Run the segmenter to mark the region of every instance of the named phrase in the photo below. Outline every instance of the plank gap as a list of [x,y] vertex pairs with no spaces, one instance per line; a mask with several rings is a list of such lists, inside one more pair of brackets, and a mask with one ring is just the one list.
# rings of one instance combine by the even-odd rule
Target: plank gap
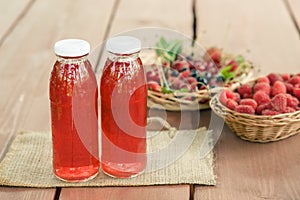
[[22,11],[13,22],[9,28],[5,32],[3,36],[0,40],[0,47],[2,46],[4,42],[8,37],[14,30],[19,23],[22,19],[28,12],[31,8],[33,4],[34,4],[36,0],[31,0],[24,8]]
[[[108,24],[107,22],[107,27],[105,29],[104,36],[103,40],[105,41],[107,39],[111,29],[113,21],[114,21],[115,17],[117,11],[119,6],[120,0],[115,0],[114,4],[113,5],[112,11],[109,17]],[[99,55],[98,60],[97,58],[96,66],[94,70],[94,72],[97,72],[100,64],[101,59],[105,45],[102,45]]]
[[194,46],[195,42],[197,39],[197,15],[196,6],[197,8],[196,4],[196,0],[193,0],[192,5],[192,10],[193,22],[192,26],[193,34],[192,39],[193,37],[192,46]]
[[195,185],[191,184],[190,187],[190,196],[189,200],[194,200],[195,189]]
[[57,187],[56,190],[54,198],[54,200],[59,200],[62,188],[61,187]]
[[294,12],[293,11],[292,6],[289,2],[288,0],[283,0],[283,2],[286,8],[293,23],[298,33],[299,38],[300,36],[300,28],[297,22],[297,20]]

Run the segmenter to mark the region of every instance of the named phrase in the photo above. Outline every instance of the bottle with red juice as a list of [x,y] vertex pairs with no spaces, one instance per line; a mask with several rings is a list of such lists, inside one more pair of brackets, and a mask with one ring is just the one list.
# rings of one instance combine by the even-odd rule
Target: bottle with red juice
[[90,47],[89,43],[83,40],[75,39],[65,39],[57,42],[54,47],[57,58],[52,70],[50,80],[51,123],[52,132],[53,170],[56,177],[64,181],[71,182],[82,182],[87,181],[93,178],[98,174],[100,165],[98,153],[98,90],[96,78],[89,61],[87,57],[90,51]]
[[146,129],[147,107],[147,92],[146,81],[143,66],[139,54],[141,47],[141,42],[136,38],[128,36],[119,36],[109,39],[106,43],[106,49],[109,54],[102,73],[100,84],[101,108],[102,150],[101,161],[102,170],[107,175],[118,178],[127,178],[136,176],[144,172],[147,160],[146,153]]

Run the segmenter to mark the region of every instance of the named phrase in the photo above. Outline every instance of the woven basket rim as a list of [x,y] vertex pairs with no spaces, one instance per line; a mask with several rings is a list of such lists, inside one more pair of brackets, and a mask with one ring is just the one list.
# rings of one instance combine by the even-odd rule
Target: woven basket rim
[[[289,113],[285,113],[269,116],[271,115],[258,115],[254,114],[240,113],[230,109],[223,105],[219,100],[219,94],[215,94],[210,101],[210,107],[212,108],[216,106],[212,103],[214,100],[217,101],[219,106],[223,108],[222,109],[226,111],[226,113],[229,113],[235,116],[240,116],[246,118],[248,118],[246,117],[260,120],[258,119],[266,119],[266,120],[270,119],[274,120],[281,118],[281,119],[284,118],[290,117],[292,114],[292,116],[300,114],[300,110],[298,111],[293,112]],[[300,122],[300,117],[299,120],[296,120]]]
[[282,140],[291,136],[298,134],[300,131],[300,111],[296,111],[291,113],[286,113],[272,116],[264,115],[257,115],[253,114],[239,113],[235,111],[229,109],[225,106],[219,101],[219,94],[215,94],[212,98],[210,102],[210,106],[214,113],[224,119],[226,123],[233,132],[239,137],[244,140],[252,142],[264,143],[277,141]]
[[[207,88],[205,89],[199,90],[191,92],[181,92],[175,89],[174,88],[174,92],[168,93],[159,92],[148,90],[148,99],[152,99],[155,102],[168,103],[167,110],[196,110],[185,107],[184,109],[180,108],[180,104],[186,104],[184,105],[194,104],[196,101],[200,105],[198,109],[202,110],[202,108],[206,109],[209,105],[209,101],[211,98],[211,92],[214,88]],[[224,84],[229,84],[229,88],[235,88],[251,79],[252,79],[253,75],[260,71],[260,67],[249,60],[245,58],[243,65],[248,65],[247,69],[244,73],[240,73],[236,78],[232,80],[228,80],[228,82],[224,82]],[[228,53],[229,52],[222,51],[223,61],[231,59],[236,55]],[[155,54],[148,53],[144,55],[145,64],[151,58],[155,57]],[[191,97],[195,97],[191,100],[187,100],[183,98],[178,98],[178,96]],[[163,96],[164,100],[158,100]],[[174,107],[170,107],[171,104]],[[152,63],[151,61],[147,64]],[[163,105],[162,105],[162,106],[167,107]],[[202,56],[204,55],[199,55]]]
[[[201,109],[206,109],[210,107],[209,102],[211,100],[212,94],[216,90],[221,90],[219,89],[223,87],[219,87],[215,88],[208,88],[194,92],[185,92],[177,91],[170,93],[166,93],[154,91],[148,89],[148,99],[152,99],[155,103],[155,101],[159,102],[160,101],[174,106],[174,108],[167,106],[161,105],[163,106],[168,110],[196,110],[194,106],[194,108],[190,108],[186,107],[184,108],[180,107],[180,104],[191,105],[195,103],[197,103],[200,105],[198,109],[203,110]],[[245,83],[249,81],[249,80],[253,75],[254,71],[252,71],[248,73],[246,78],[242,81],[238,82],[236,82],[228,87],[226,88],[228,89],[232,89],[232,90],[236,88],[240,85]],[[187,100],[183,98],[178,98],[178,96],[193,97],[194,97],[194,100]]]

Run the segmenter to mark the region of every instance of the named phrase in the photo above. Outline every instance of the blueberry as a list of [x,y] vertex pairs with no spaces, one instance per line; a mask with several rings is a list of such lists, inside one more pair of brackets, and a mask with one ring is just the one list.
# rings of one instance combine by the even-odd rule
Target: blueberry
[[186,55],[186,60],[189,61],[193,61],[193,56],[192,55],[188,55],[187,57]]
[[180,73],[185,71],[189,68],[184,68],[178,71],[180,72]]
[[225,80],[225,79],[222,75],[218,75],[216,78],[216,82],[224,82]]
[[204,77],[208,80],[210,80],[212,78],[212,74],[211,73],[206,71],[205,73],[204,71]]
[[199,77],[198,82],[204,83],[202,84],[208,85],[208,82],[206,78],[200,78]]
[[190,75],[191,77],[198,78],[199,76],[199,74],[197,70],[195,69],[193,70],[192,70]]
[[179,72],[175,70],[172,70],[171,72],[171,76],[176,77],[178,77],[179,76]]
[[208,85],[208,82],[206,78],[201,77],[197,77],[198,86],[197,84],[199,90],[204,84],[204,86]]

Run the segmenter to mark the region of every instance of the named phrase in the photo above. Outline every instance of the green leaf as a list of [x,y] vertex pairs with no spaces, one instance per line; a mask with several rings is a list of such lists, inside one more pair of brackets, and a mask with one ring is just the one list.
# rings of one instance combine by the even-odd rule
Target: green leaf
[[177,55],[181,53],[182,49],[182,41],[176,41],[176,42],[172,49],[171,48],[171,52],[177,56]]
[[177,55],[181,53],[182,49],[182,41],[178,40],[174,40],[167,42],[164,37],[161,37],[159,41],[157,42],[156,47],[157,47],[155,50],[157,55],[160,56],[166,60],[172,62],[176,59]]
[[164,49],[168,47],[168,43],[165,39],[164,37],[161,37],[159,41],[160,44],[163,49],[164,47]]
[[172,93],[172,90],[165,88],[167,87],[162,87],[162,91],[164,94],[168,94]]
[[235,74],[232,72],[228,74],[227,80],[235,77]]
[[232,72],[230,71],[232,67],[231,65],[224,67],[221,71],[221,75],[223,76],[225,80],[227,80],[234,77],[235,76],[234,72]]
[[240,64],[244,62],[245,62],[245,60],[243,56],[239,55],[235,58],[236,62],[238,62]]
[[221,74],[223,75],[227,73],[231,70],[232,66],[230,65],[225,67],[221,70]]
[[189,89],[187,88],[182,88],[181,87],[180,92],[189,92]]
[[169,53],[165,51],[163,52],[162,52],[161,56],[168,61],[174,61],[175,59],[174,55]]

